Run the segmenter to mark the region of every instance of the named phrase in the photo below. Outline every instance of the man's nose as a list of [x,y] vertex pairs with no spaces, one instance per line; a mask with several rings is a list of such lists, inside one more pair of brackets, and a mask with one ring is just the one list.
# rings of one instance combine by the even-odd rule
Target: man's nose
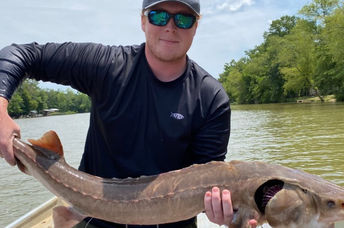
[[175,24],[174,20],[172,17],[168,22],[165,27],[165,31],[173,32],[176,31],[177,27]]

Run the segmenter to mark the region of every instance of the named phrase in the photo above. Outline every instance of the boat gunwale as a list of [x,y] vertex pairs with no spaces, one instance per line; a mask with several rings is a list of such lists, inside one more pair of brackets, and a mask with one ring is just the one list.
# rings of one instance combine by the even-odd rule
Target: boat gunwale
[[66,203],[64,202],[59,198],[55,196],[43,203],[37,207],[31,210],[25,214],[6,226],[4,227],[7,228],[23,228],[36,226],[43,221],[42,220],[42,219],[50,217],[51,215],[50,211],[56,206],[61,205],[66,205]]

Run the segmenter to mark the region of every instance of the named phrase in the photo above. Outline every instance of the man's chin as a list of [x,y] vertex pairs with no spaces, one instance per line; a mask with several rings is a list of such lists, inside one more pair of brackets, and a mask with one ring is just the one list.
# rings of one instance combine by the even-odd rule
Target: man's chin
[[158,59],[163,62],[174,62],[179,61],[185,59],[186,55],[186,53],[182,53],[184,54],[170,52],[166,51],[168,52],[163,52],[163,53],[161,52],[155,55],[157,59]]
[[177,47],[176,47],[165,46],[157,48],[158,47],[153,48],[149,48],[150,55],[154,57],[156,59],[162,62],[176,62],[182,60],[184,60],[186,57],[186,52],[177,50]]

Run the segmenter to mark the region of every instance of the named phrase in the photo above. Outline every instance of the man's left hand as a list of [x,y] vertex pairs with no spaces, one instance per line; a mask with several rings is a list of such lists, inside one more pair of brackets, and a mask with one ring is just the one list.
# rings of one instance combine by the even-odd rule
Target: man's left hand
[[[233,210],[230,191],[226,190],[223,190],[221,195],[220,189],[217,187],[213,187],[211,193],[210,191],[206,192],[204,199],[205,209],[206,214],[209,220],[214,223],[220,225],[225,225],[229,226],[229,225],[232,221],[234,213]],[[251,228],[255,228],[257,225],[257,221],[255,220],[251,220],[247,223],[249,224]]]

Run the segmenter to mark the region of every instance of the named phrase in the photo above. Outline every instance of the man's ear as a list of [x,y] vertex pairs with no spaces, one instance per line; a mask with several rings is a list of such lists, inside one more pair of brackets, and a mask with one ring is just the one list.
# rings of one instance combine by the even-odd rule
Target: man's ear
[[145,31],[145,26],[147,21],[146,17],[142,14],[141,17],[141,28],[144,33]]
[[198,23],[200,22],[196,21],[194,27],[195,25],[193,36],[195,36],[197,31],[198,25]]

